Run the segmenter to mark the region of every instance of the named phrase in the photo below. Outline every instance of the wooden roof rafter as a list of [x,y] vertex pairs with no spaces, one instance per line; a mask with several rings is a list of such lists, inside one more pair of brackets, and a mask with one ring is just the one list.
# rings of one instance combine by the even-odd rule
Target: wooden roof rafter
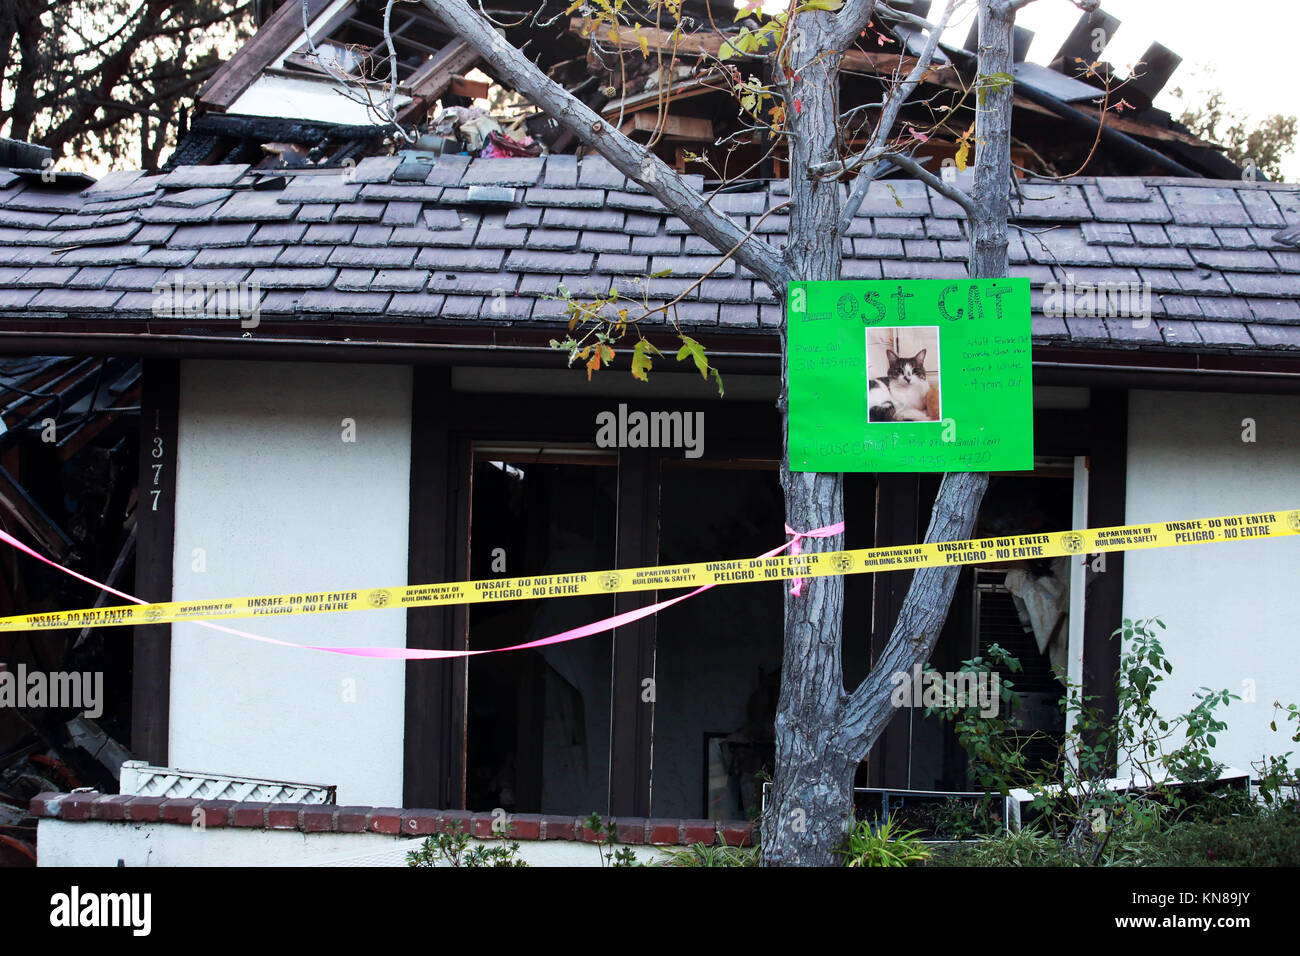
[[[209,110],[224,112],[250,87],[260,74],[278,59],[302,32],[301,0],[292,0],[281,5],[237,52],[217,70],[199,92],[198,101],[201,106]],[[309,19],[314,19],[327,9],[332,0],[306,0]]]

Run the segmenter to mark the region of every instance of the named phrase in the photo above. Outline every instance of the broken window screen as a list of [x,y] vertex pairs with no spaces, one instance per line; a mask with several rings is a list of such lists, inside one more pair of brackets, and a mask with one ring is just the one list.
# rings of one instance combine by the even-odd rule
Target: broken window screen
[[[465,804],[469,809],[576,814],[608,811],[611,678],[611,636],[607,634],[544,648],[470,658],[468,668]],[[616,467],[537,460],[532,460],[475,462],[473,474],[471,517],[471,578],[482,579],[584,571],[614,567]],[[497,648],[530,641],[606,617],[615,612],[612,594],[557,599],[514,601],[475,605],[469,610],[469,649]]]
[[[388,83],[391,63],[383,29],[384,3],[379,0],[364,0],[345,9],[313,34],[317,55],[306,42],[288,58],[285,66],[315,69],[317,56],[341,71],[383,83]],[[441,52],[450,39],[432,15],[418,6],[398,5],[390,13],[391,35],[395,56],[398,83],[407,83]]]
[[[655,672],[656,684],[651,809],[653,816],[737,820],[754,817],[760,804],[762,779],[773,767],[775,710],[779,691],[782,648],[783,582],[773,581],[716,588],[658,614]],[[774,517],[782,514],[782,496],[776,469],[700,467],[665,461],[661,474],[659,563],[674,564],[755,556],[773,547]]]

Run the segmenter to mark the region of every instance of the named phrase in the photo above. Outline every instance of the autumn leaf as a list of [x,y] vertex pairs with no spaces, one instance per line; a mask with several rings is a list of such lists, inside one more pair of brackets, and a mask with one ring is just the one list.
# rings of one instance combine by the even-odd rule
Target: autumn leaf
[[641,381],[648,381],[648,373],[652,367],[652,363],[649,352],[659,356],[663,354],[648,340],[643,338],[638,340],[634,347],[631,365],[631,370],[633,377]]
[[973,122],[966,132],[961,136],[959,141],[960,145],[956,153],[955,159],[956,165],[959,171],[963,171],[969,166],[969,161],[971,142],[971,138],[975,131],[975,126]]

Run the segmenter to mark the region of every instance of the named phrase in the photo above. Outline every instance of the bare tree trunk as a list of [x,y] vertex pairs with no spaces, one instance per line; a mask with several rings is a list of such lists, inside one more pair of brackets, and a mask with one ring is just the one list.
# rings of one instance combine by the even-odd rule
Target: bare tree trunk
[[[1007,225],[1011,177],[1010,130],[1011,126],[1014,6],[1004,0],[982,0],[979,9],[979,65],[977,71],[976,165],[973,209],[967,219],[970,236],[969,272],[972,278],[997,278],[1007,276]],[[889,692],[891,675],[929,659],[947,615],[960,570],[958,566],[917,568],[887,645],[865,681],[851,696],[843,732],[852,743],[847,750],[863,760],[893,715]],[[970,538],[974,530],[978,509],[989,483],[987,473],[947,473],[942,480],[924,541],[929,542]]]
[[[763,865],[828,865],[834,862],[834,851],[842,842],[852,813],[852,780],[858,761],[832,744],[848,698],[843,686],[841,650],[844,577],[834,576],[805,580],[802,597],[785,596],[783,664],[775,731],[776,749],[775,779],[762,826]],[[785,257],[791,275],[801,280],[836,280],[840,277],[841,241],[838,229],[842,187],[836,181],[808,176],[808,167],[838,159],[837,137],[839,52],[834,52],[829,14],[805,12],[789,48],[790,67],[798,78],[787,95],[791,134],[789,175],[792,211]],[[798,531],[808,531],[844,520],[842,474],[793,473],[786,459],[780,469],[788,524]],[[782,364],[781,405],[783,429],[788,431],[788,321],[782,325]],[[805,550],[833,551],[843,549],[843,536],[810,540]]]
[[[764,865],[831,865],[852,821],[854,774],[892,715],[888,677],[930,657],[951,602],[959,567],[918,568],[888,644],[866,680],[850,694],[844,689],[841,654],[844,578],[831,576],[805,580],[803,596],[785,598],[782,684],[776,720],[776,774],[762,822],[762,852]],[[613,128],[513,49],[463,0],[421,0],[448,28],[469,41],[507,84],[524,93],[588,147],[597,150],[714,245],[754,271],[784,299],[787,280],[824,281],[840,278],[842,185],[812,172],[839,162],[837,74],[843,48],[854,39],[876,9],[874,0],[847,0],[838,19],[831,12],[804,8],[788,42],[789,87],[784,92],[790,141],[791,225],[783,254],[714,210],[677,174]],[[1010,178],[1011,34],[1015,5],[1004,0],[980,0],[980,96],[978,105],[975,202],[959,196],[970,217],[970,274],[977,279],[1007,275],[1006,221]],[[843,521],[843,477],[838,474],[792,473],[784,461],[781,474],[788,523],[799,532]],[[945,474],[925,538],[929,542],[970,537],[988,480],[987,474]],[[788,340],[782,327],[782,429],[788,429]],[[842,550],[843,538],[809,539],[807,551]],[[913,163],[914,173],[942,191],[948,188]]]
[[[762,832],[765,865],[827,865],[835,862],[834,852],[852,823],[852,781],[857,768],[894,714],[890,699],[891,675],[929,659],[945,622],[960,571],[958,565],[917,569],[887,645],[866,680],[849,696],[843,689],[839,637],[844,579],[833,577],[816,580],[804,599],[786,599],[786,635],[781,696],[777,716],[777,772]],[[1013,7],[1008,3],[980,3],[979,80],[982,89],[977,113],[974,212],[969,218],[971,278],[1006,277],[1008,197],[1011,177],[1010,144]],[[791,217],[790,272],[801,279],[839,278],[839,235],[820,224],[838,221],[839,194],[819,195],[799,170],[833,159],[834,138],[818,139],[821,97],[812,97],[810,86],[800,85],[805,94],[801,115],[816,103],[791,146],[791,194],[808,218]],[[942,480],[925,537],[926,542],[970,538],[989,479],[987,473],[949,473]],[[801,531],[839,520],[843,514],[841,475],[792,475],[786,467],[782,474],[790,525]],[[820,542],[821,551],[841,548],[839,538]],[[783,335],[783,402],[786,391]]]
[[1007,276],[1009,196],[1012,178],[1010,150],[1013,86],[1010,80],[1013,68],[1012,36],[1015,17],[1013,5],[1003,0],[980,4],[977,83],[985,85],[981,103],[977,95],[977,109],[974,195],[976,215],[969,219],[970,235],[969,270],[972,278],[999,278]]

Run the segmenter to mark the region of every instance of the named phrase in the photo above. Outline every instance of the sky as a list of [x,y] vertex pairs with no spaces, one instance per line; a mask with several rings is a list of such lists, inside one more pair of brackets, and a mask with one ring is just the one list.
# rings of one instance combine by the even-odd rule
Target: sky
[[[1294,67],[1295,50],[1288,45],[1300,36],[1300,2],[1296,0],[1236,0],[1230,4],[1215,0],[1102,0],[1102,9],[1120,20],[1120,25],[1103,56],[1124,76],[1152,42],[1159,42],[1184,58],[1183,62],[1154,105],[1179,116],[1184,106],[1170,91],[1181,85],[1194,105],[1197,95],[1209,88],[1221,88],[1227,108],[1256,120],[1278,113],[1300,114],[1300,90]],[[1017,24],[1036,33],[1027,59],[1046,65],[1081,14],[1069,0],[1036,0],[1017,14]],[[1300,181],[1300,156],[1293,152],[1282,161],[1286,181]],[[971,22],[970,16],[943,36],[945,41],[963,43]],[[931,11],[936,17],[943,8],[942,0],[934,0]],[[1212,75],[1201,72],[1213,67]]]

